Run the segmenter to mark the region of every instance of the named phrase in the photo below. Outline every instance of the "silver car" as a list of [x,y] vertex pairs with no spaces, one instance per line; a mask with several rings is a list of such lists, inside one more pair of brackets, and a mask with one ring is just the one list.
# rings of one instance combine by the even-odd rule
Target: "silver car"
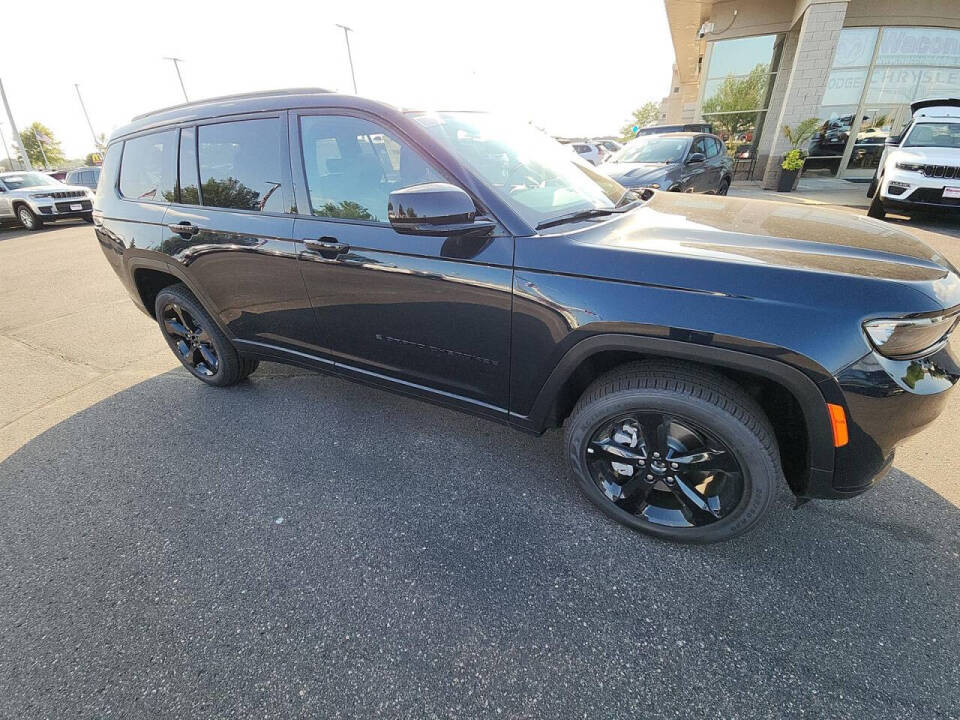
[[37,230],[47,222],[71,218],[81,218],[92,223],[92,205],[95,194],[90,189],[76,185],[67,185],[41,172],[33,171],[0,173],[0,221],[15,219],[27,230]]

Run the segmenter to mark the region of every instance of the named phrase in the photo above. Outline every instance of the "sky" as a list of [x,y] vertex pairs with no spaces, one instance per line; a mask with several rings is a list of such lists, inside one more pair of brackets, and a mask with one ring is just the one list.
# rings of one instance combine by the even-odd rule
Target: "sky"
[[[352,27],[351,44],[359,94],[401,106],[425,109],[482,109],[506,113],[558,135],[615,135],[636,107],[668,94],[673,53],[662,0],[597,4],[493,0],[483,3],[398,1],[330,2],[169,0],[163,3],[47,1],[39,11],[35,3],[5,3],[0,49],[0,75],[19,130],[37,119],[52,130],[68,157],[81,157],[94,148],[73,83],[78,83],[95,131],[109,134],[137,114],[184,101],[173,64],[163,56],[183,58],[181,69],[189,99],[275,88],[316,87],[353,92],[341,23]],[[10,125],[0,111],[0,132],[10,143]]]

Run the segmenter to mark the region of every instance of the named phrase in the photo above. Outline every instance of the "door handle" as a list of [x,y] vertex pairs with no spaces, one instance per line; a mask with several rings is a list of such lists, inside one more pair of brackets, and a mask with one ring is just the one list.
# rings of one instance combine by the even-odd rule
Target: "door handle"
[[347,244],[338,242],[334,237],[323,237],[317,240],[308,239],[304,241],[305,247],[309,250],[320,253],[322,256],[330,258],[346,253],[350,246]]
[[168,227],[171,231],[184,237],[190,237],[200,232],[201,229],[197,226],[186,221],[175,223],[168,224]]

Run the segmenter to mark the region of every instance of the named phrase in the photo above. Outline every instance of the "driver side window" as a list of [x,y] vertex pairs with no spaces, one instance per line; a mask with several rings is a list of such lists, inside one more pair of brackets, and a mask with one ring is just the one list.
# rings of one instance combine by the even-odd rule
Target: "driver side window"
[[364,119],[346,116],[317,115],[300,117],[301,144],[311,211],[314,216],[386,222],[388,197],[392,191],[418,184],[445,181],[418,153],[381,126]]
[[690,152],[688,156],[692,155],[695,153],[700,153],[706,156],[707,154],[705,142],[705,138],[701,137],[697,137],[694,141],[691,146]]

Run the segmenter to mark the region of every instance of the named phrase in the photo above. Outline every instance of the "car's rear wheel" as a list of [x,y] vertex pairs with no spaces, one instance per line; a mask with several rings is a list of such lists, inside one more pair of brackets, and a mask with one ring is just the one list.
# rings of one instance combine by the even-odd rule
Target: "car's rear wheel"
[[155,304],[155,315],[165,340],[186,369],[197,378],[210,385],[221,386],[233,385],[251,374],[258,366],[258,360],[241,357],[207,312],[184,284],[176,284],[163,289],[157,296]]
[[34,231],[42,228],[43,223],[31,209],[26,205],[19,205],[17,212],[17,217],[22,226],[29,231]]
[[884,219],[886,212],[881,197],[879,186],[875,192],[867,212],[867,215],[872,218],[880,219]]
[[596,380],[583,394],[566,424],[565,440],[568,459],[581,490],[606,513],[623,525],[672,541],[707,543],[728,539],[752,529],[767,512],[783,476],[773,431],[761,409],[738,385],[716,373],[691,365],[645,361],[625,366]]

